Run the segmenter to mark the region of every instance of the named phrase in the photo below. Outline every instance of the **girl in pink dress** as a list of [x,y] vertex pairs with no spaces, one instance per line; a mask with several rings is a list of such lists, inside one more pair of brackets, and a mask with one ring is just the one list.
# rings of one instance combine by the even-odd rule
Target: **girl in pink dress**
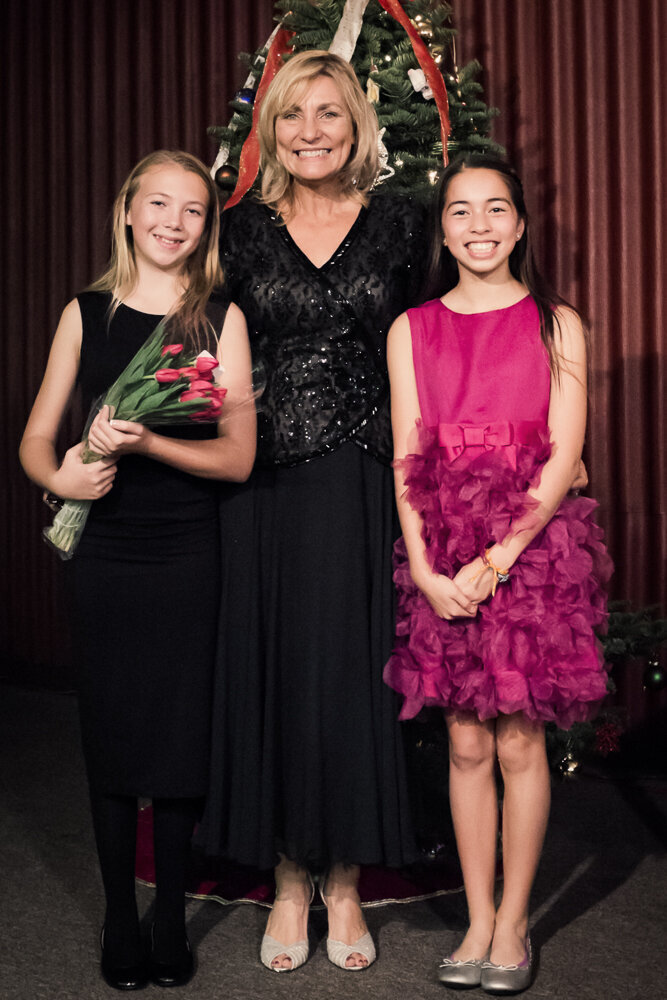
[[[440,966],[440,980],[452,987],[479,987],[493,993],[518,992],[531,983],[532,961],[528,929],[529,897],[542,846],[549,811],[550,785],[543,724],[551,719],[564,728],[595,713],[606,692],[606,674],[593,628],[605,622],[606,606],[602,586],[612,571],[588,498],[567,495],[578,473],[586,422],[586,338],[578,314],[544,285],[532,262],[521,182],[505,161],[478,155],[459,159],[446,170],[439,187],[438,230],[431,261],[433,291],[445,294],[397,318],[388,339],[397,500],[403,535],[394,552],[398,610],[395,647],[384,677],[404,698],[402,718],[414,717],[424,704],[445,707],[450,747],[450,799],[471,924],[461,944]],[[496,759],[504,782],[503,837],[504,892],[497,910],[494,899],[498,806],[495,778]]]

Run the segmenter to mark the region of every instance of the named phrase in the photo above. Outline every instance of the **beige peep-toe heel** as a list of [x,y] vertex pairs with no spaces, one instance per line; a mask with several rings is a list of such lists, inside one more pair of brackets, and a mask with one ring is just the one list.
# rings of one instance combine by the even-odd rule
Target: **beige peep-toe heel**
[[[370,966],[376,960],[376,949],[371,934],[367,931],[354,943],[350,944],[327,937],[327,955],[330,962],[336,966],[346,971],[362,971]],[[367,958],[367,966],[347,966],[347,961],[355,952]],[[320,895],[325,906],[328,910],[325,888],[326,879],[322,877],[319,883]]]
[[[305,964],[309,955],[309,943],[307,938],[290,945],[285,945],[267,934],[263,934],[260,950],[260,959],[263,965],[274,972],[290,972]],[[283,967],[277,967],[272,964],[279,956],[284,954],[292,963],[289,968]],[[310,886],[310,896],[309,905],[313,901],[315,889],[312,878],[308,872],[308,879]]]

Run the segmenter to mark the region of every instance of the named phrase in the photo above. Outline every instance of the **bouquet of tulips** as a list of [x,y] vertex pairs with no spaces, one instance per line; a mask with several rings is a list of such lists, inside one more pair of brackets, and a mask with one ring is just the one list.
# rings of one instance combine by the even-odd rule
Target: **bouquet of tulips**
[[[222,371],[217,360],[207,351],[186,355],[182,344],[166,343],[168,333],[164,320],[156,328],[111,387],[93,405],[84,430],[82,459],[85,464],[101,458],[87,447],[88,430],[102,406],[109,406],[111,417],[141,423],[150,426],[196,422],[211,422],[219,420],[226,391],[216,381]],[[44,538],[64,560],[72,558],[85,524],[93,500],[66,500],[51,525],[43,530]]]

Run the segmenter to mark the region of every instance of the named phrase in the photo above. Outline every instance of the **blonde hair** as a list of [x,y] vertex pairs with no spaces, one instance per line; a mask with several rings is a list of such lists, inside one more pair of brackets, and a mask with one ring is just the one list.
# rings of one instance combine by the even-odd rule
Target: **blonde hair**
[[186,152],[177,150],[157,150],[140,160],[131,171],[116,197],[112,212],[112,250],[107,269],[88,289],[95,291],[110,291],[112,295],[110,319],[121,302],[135,287],[138,275],[134,252],[132,229],[126,222],[127,213],[138,190],[141,176],[154,167],[173,165],[196,175],[204,182],[208,195],[205,223],[199,245],[184,263],[185,291],[169,314],[170,321],[176,324],[185,339],[197,344],[201,334],[209,330],[210,325],[206,317],[206,306],[213,291],[223,281],[219,255],[219,209],[217,189],[206,166],[196,157]]
[[309,84],[319,77],[324,76],[331,78],[340,91],[342,103],[352,122],[354,133],[354,142],[350,157],[338,175],[341,194],[364,204],[379,169],[378,154],[378,125],[375,111],[365,95],[354,72],[348,63],[340,57],[324,50],[311,50],[294,55],[277,74],[270,86],[260,109],[258,130],[260,151],[260,167],[262,172],[261,200],[276,210],[280,203],[289,210],[295,205],[294,178],[278,158],[275,129],[277,119],[296,104]]

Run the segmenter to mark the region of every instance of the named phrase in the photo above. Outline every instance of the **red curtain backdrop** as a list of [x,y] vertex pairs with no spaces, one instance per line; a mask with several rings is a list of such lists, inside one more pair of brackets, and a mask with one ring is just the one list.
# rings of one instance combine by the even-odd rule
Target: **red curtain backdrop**
[[[184,147],[212,163],[216,150],[205,128],[229,120],[227,104],[246,76],[236,54],[257,48],[273,27],[273,0],[5,0],[0,16],[2,140],[0,184],[3,200],[3,265],[0,271],[4,359],[0,400],[2,425],[0,537],[4,590],[0,597],[0,652],[13,666],[16,679],[67,682],[70,676],[65,604],[66,572],[39,537],[49,515],[18,467],[16,448],[44,367],[51,336],[63,305],[99,271],[108,255],[108,217],[112,199],[134,161],[155,147]],[[486,101],[502,109],[493,131],[523,174],[541,258],[554,284],[590,318],[592,336],[591,414],[586,461],[617,568],[613,594],[642,604],[665,601],[665,292],[666,174],[659,153],[667,119],[666,74],[667,4],[662,0],[451,0],[459,33],[457,61],[481,60]],[[112,594],[101,614],[114,614]],[[74,432],[71,420],[63,433],[71,441]]]

